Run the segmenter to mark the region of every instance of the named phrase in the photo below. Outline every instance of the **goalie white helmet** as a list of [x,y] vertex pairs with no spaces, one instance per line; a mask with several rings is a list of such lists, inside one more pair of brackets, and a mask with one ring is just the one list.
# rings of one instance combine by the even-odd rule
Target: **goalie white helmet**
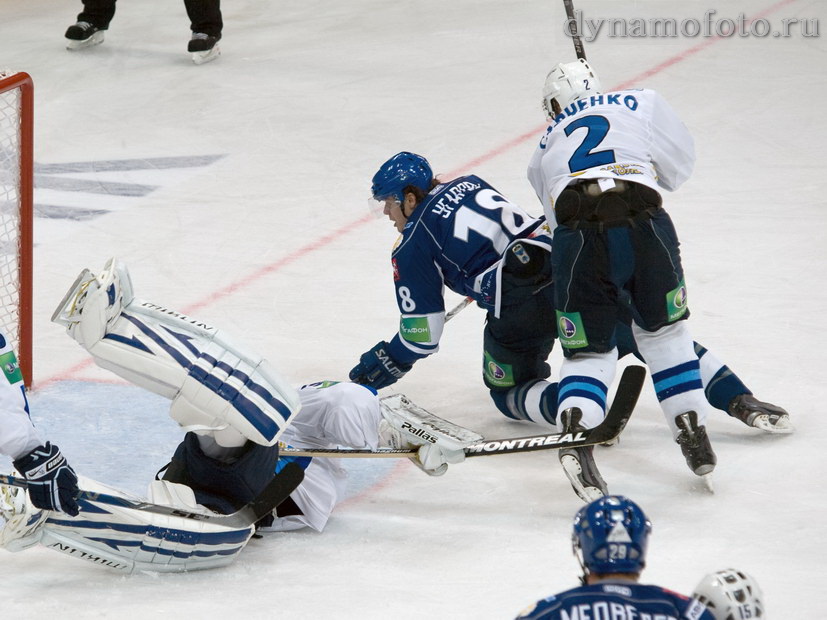
[[560,108],[564,108],[571,103],[588,95],[601,93],[601,86],[597,75],[585,59],[580,59],[575,62],[561,63],[556,66],[548,73],[543,89],[543,107],[548,117],[553,119],[556,115],[552,101],[556,101]]
[[763,601],[763,593],[755,580],[744,572],[734,569],[726,569],[709,574],[703,578],[694,591],[694,596],[710,610],[716,620],[739,620],[743,618],[761,619],[766,617]]

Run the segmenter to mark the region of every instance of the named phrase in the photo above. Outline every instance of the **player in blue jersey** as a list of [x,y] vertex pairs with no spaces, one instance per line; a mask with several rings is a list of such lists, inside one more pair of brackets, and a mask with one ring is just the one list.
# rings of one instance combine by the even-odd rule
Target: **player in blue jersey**
[[651,523],[637,504],[624,496],[607,496],[596,500],[580,509],[574,519],[573,534],[574,551],[583,571],[581,586],[541,600],[525,610],[517,617],[522,620],[561,620],[609,618],[624,620],[662,619],[667,620],[715,620],[714,616],[698,601],[658,586],[639,584],[640,575],[645,566],[648,540],[652,528]]
[[[497,408],[508,418],[555,425],[557,421],[558,384],[546,381],[551,372],[546,361],[557,335],[553,308],[554,290],[550,270],[550,232],[542,219],[530,216],[477,176],[464,176],[443,184],[435,178],[426,158],[404,151],[386,161],[373,178],[372,195],[401,235],[393,250],[391,259],[400,317],[399,332],[389,341],[381,341],[361,356],[359,364],[350,371],[350,379],[379,389],[391,385],[407,373],[416,361],[436,352],[445,320],[443,286],[471,298],[488,311],[484,333],[483,379]],[[784,432],[790,428],[786,411],[755,399],[740,379],[701,345],[694,344],[707,400],[715,407],[733,414],[745,423],[772,432]],[[562,463],[575,491],[587,502],[598,492],[606,493],[606,486],[593,463],[591,447],[559,451]],[[630,328],[631,315],[619,317],[616,333],[621,356],[638,351]]]
[[393,251],[391,260],[398,304],[401,314],[398,333],[389,341],[381,341],[361,356],[359,364],[350,371],[350,379],[379,389],[392,384],[409,371],[415,362],[437,351],[445,320],[444,287],[471,298],[487,312],[484,339],[483,378],[497,407],[508,417],[554,423],[556,418],[556,386],[543,380],[551,374],[546,360],[556,338],[551,287],[549,231],[541,219],[530,216],[478,176],[468,175],[443,183],[436,179],[425,157],[402,151],[384,163],[373,178],[372,195],[401,234]]

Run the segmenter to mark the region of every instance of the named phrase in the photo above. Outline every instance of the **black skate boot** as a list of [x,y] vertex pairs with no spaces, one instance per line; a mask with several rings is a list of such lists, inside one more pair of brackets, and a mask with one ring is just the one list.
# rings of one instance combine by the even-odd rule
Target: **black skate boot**
[[729,403],[728,410],[729,415],[738,419],[748,426],[772,433],[781,434],[793,433],[794,429],[790,421],[788,413],[783,409],[772,404],[760,401],[750,394],[740,394]]
[[689,467],[696,475],[703,476],[710,473],[714,470],[717,460],[708,438],[705,426],[699,426],[697,422],[697,414],[694,410],[676,416],[675,422],[680,432],[675,440],[679,445]]
[[100,28],[84,21],[80,21],[68,28],[65,34],[67,41],[67,49],[74,50],[81,49],[99,44],[104,41],[104,32],[105,28]]
[[202,64],[210,61],[216,58],[220,55],[220,50],[217,44],[222,35],[213,36],[202,33],[194,32],[188,46],[188,50],[192,55],[194,64]]
[[[559,451],[559,458],[564,471],[577,495],[587,503],[599,498],[608,494],[608,490],[605,482],[602,478],[593,458],[593,445],[574,448],[567,448]],[[580,423],[582,413],[580,409],[575,407],[564,410],[560,415],[560,424],[564,433],[575,433],[586,429]]]

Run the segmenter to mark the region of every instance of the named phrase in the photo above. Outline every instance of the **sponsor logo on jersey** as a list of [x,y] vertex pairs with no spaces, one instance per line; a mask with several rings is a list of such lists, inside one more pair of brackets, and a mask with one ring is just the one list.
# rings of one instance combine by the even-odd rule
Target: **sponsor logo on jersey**
[[560,320],[560,331],[562,335],[568,338],[574,337],[576,333],[576,326],[571,320],[564,316]]
[[515,385],[512,365],[504,364],[497,361],[486,351],[484,353],[484,366],[483,370],[486,381],[492,386],[501,387],[510,387]]
[[403,338],[409,342],[426,343],[431,341],[431,335],[430,328],[427,317],[402,317],[400,321],[400,333]]
[[612,164],[600,168],[601,171],[613,173],[616,176],[639,175],[643,175],[644,173],[641,165],[637,164]]
[[582,348],[588,346],[588,339],[582,323],[580,312],[566,313],[557,311],[557,319],[558,333],[561,344],[564,348],[573,349]]
[[398,281],[400,279],[400,275],[398,265],[396,259],[397,258],[392,258],[393,277],[394,281]]
[[496,380],[502,380],[505,376],[505,372],[502,368],[492,361],[488,363],[488,369],[491,376]]
[[616,584],[604,584],[602,587],[603,591],[609,593],[615,593],[619,594],[623,596],[632,596],[632,592],[631,588],[624,586]]
[[669,292],[666,296],[666,309],[669,322],[675,321],[683,317],[688,310],[688,296],[684,280],[683,279],[677,288]]
[[14,384],[23,380],[22,373],[15,355],[13,351],[10,351],[0,356],[0,365],[1,363],[5,375],[10,384]]

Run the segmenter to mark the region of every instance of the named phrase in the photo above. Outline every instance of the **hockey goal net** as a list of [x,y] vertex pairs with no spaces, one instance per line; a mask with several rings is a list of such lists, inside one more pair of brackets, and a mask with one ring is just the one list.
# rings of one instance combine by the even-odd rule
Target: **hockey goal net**
[[[32,252],[33,212],[33,81],[26,73],[0,72],[0,328],[15,350],[26,385],[30,385],[32,378]],[[7,374],[15,372],[8,364],[11,360],[0,357],[0,363]]]

